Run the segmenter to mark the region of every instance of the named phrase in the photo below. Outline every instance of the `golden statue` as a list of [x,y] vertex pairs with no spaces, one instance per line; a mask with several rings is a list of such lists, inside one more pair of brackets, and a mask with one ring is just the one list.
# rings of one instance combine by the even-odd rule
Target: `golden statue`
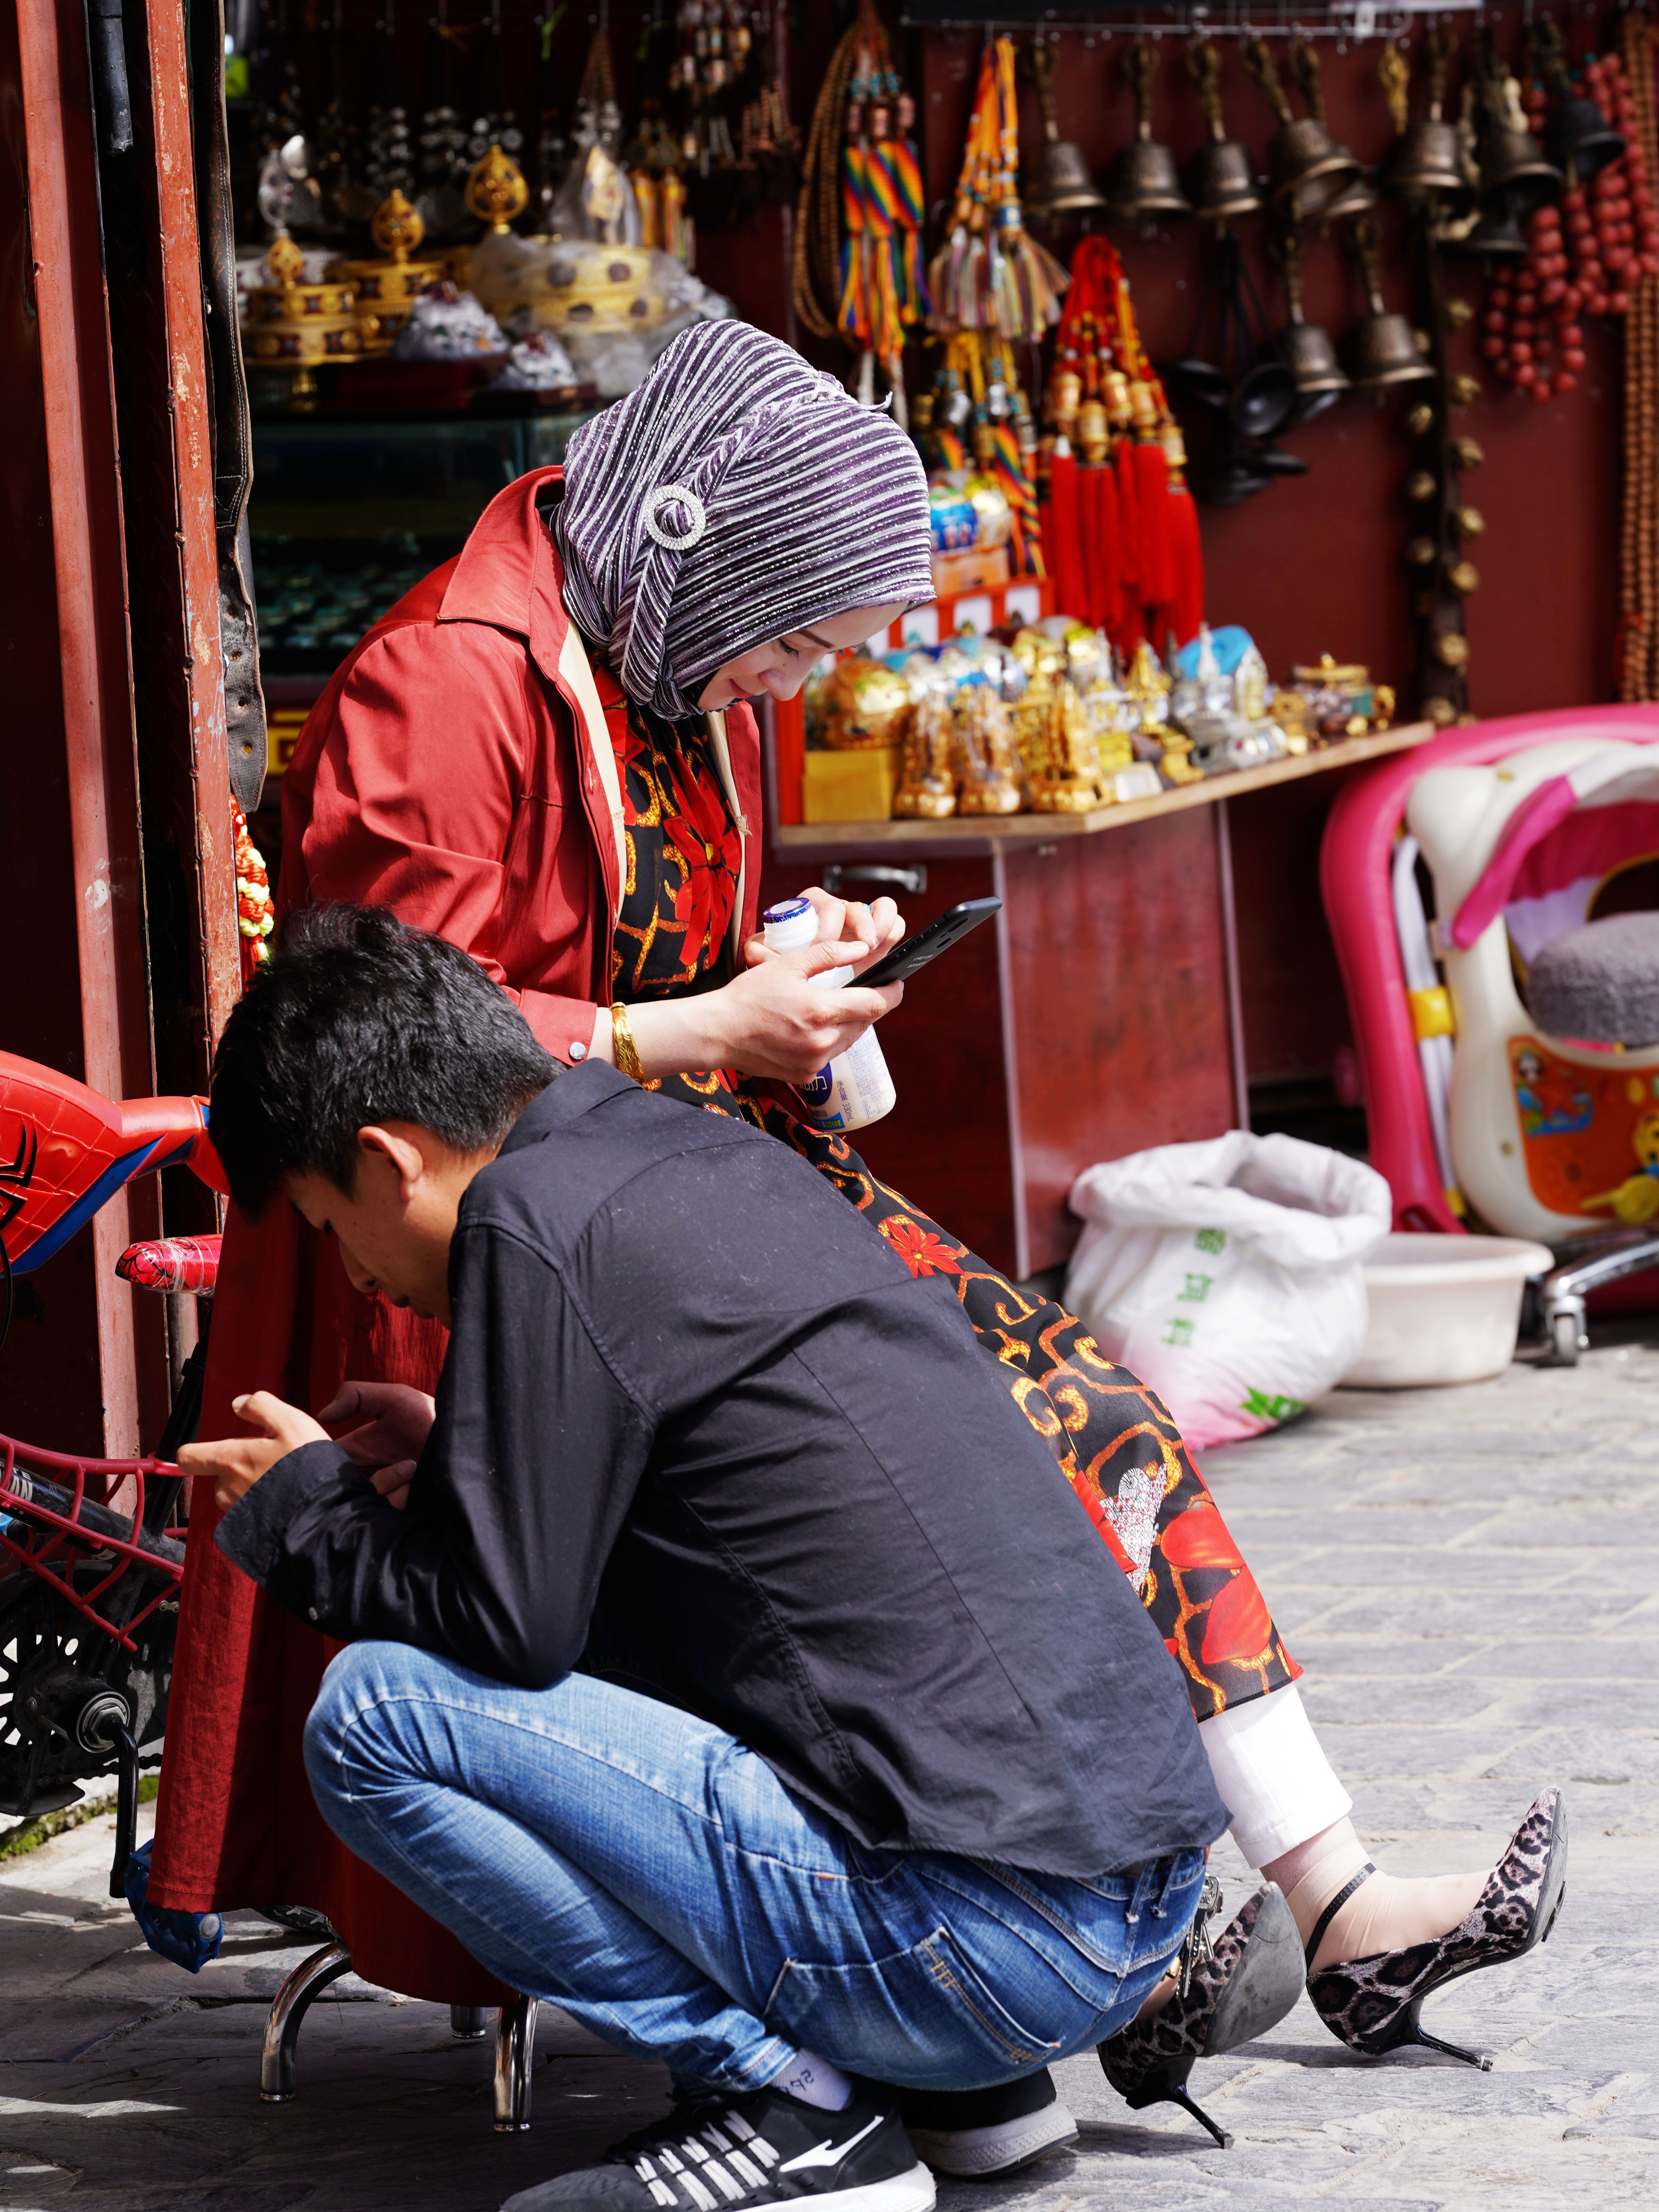
[[1003,700],[989,684],[968,686],[957,718],[956,766],[961,787],[958,811],[962,815],[1007,815],[1018,811],[1022,804],[1018,754],[1014,742],[1012,720]]
[[954,723],[949,702],[932,692],[915,705],[905,737],[902,781],[894,802],[894,816],[941,819],[951,816],[957,809],[956,787],[951,768]]

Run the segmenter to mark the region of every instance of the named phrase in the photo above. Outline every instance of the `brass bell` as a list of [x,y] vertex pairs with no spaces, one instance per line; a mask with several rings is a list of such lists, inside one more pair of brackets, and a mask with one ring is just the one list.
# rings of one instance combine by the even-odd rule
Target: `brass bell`
[[1443,240],[1446,251],[1462,258],[1523,259],[1530,252],[1529,243],[1520,226],[1515,204],[1507,198],[1487,206],[1470,228],[1460,228]]
[[1150,41],[1142,37],[1135,40],[1124,57],[1122,70],[1135,91],[1138,117],[1136,137],[1113,158],[1105,182],[1109,213],[1120,219],[1150,223],[1160,216],[1189,216],[1194,210],[1182,189],[1175,158],[1167,147],[1152,140],[1151,133],[1151,89],[1155,62]]
[[1470,596],[1479,588],[1480,580],[1479,572],[1470,562],[1462,559],[1448,570],[1448,581],[1461,596]]
[[1548,158],[1565,173],[1569,172],[1581,184],[1625,152],[1625,137],[1607,122],[1596,103],[1587,98],[1574,99],[1561,97],[1550,115],[1546,125],[1545,149]]
[[1453,669],[1461,669],[1468,664],[1469,650],[1467,638],[1460,632],[1446,631],[1436,635],[1431,642],[1431,650],[1442,665]]
[[1322,411],[1352,387],[1328,331],[1305,322],[1303,313],[1299,235],[1293,222],[1281,218],[1270,240],[1269,250],[1279,268],[1287,305],[1287,325],[1276,335],[1279,355],[1292,380],[1297,393],[1296,422],[1304,422]]
[[1053,91],[1053,55],[1050,47],[1039,41],[1032,51],[1031,60],[1043,125],[1043,137],[1036,184],[1024,203],[1027,213],[1047,223],[1065,216],[1104,210],[1107,201],[1095,184],[1084,154],[1075,143],[1059,138]]
[[1378,204],[1377,196],[1362,171],[1352,182],[1341,191],[1321,210],[1319,218],[1322,225],[1329,225],[1355,216],[1367,214]]
[[1328,207],[1358,181],[1360,166],[1349,149],[1333,140],[1324,123],[1316,71],[1302,80],[1315,88],[1309,96],[1310,113],[1303,118],[1295,116],[1279,82],[1271,52],[1260,37],[1246,41],[1245,62],[1280,124],[1267,149],[1272,198],[1287,207],[1297,221],[1322,219]]
[[1219,223],[1259,210],[1261,204],[1261,188],[1248,148],[1226,136],[1219,91],[1219,58],[1212,44],[1201,39],[1188,47],[1186,65],[1198,87],[1209,128],[1211,141],[1199,150],[1189,165],[1186,185],[1195,213]]
[[1452,47],[1450,34],[1443,24],[1430,28],[1422,43],[1429,62],[1430,104],[1427,117],[1410,126],[1403,119],[1404,99],[1403,64],[1400,64],[1401,137],[1383,174],[1383,189],[1413,204],[1439,202],[1445,213],[1465,213],[1473,201],[1473,188],[1463,171],[1457,125],[1443,118],[1446,76]]
[[1404,419],[1404,426],[1410,435],[1416,437],[1424,437],[1433,428],[1435,419],[1434,409],[1429,403],[1420,402],[1407,413]]
[[1448,380],[1447,391],[1450,404],[1460,408],[1470,406],[1480,397],[1482,388],[1478,379],[1472,375],[1460,373],[1453,375]]
[[1435,497],[1438,489],[1438,480],[1431,471],[1420,469],[1414,471],[1407,477],[1405,487],[1407,498],[1415,503],[1425,502]]
[[1435,540],[1429,536],[1418,536],[1408,542],[1406,550],[1406,560],[1412,565],[1420,567],[1430,565],[1437,559],[1439,550]]
[[1460,471],[1471,471],[1483,465],[1485,458],[1484,451],[1476,440],[1466,435],[1460,435],[1450,440],[1449,451],[1455,466]]
[[1558,197],[1565,184],[1561,172],[1547,159],[1541,145],[1528,129],[1518,82],[1488,44],[1472,82],[1465,89],[1466,120],[1472,123],[1475,137],[1479,204],[1483,215],[1523,217],[1537,207]]
[[1554,101],[1545,126],[1544,144],[1548,159],[1580,185],[1625,152],[1625,140],[1593,100],[1573,94],[1561,31],[1553,19],[1544,18],[1532,29],[1534,62]]
[[1463,506],[1454,510],[1451,517],[1454,526],[1461,537],[1472,538],[1483,534],[1486,527],[1484,518],[1479,510],[1468,506]]
[[1349,368],[1352,382],[1360,388],[1376,392],[1434,378],[1434,370],[1420,351],[1408,316],[1387,308],[1382,297],[1376,226],[1366,217],[1359,217],[1348,225],[1347,237],[1365,284],[1370,312],[1348,337]]
[[1481,144],[1480,161],[1480,197],[1483,209],[1507,206],[1516,213],[1523,215],[1558,197],[1565,182],[1561,171],[1547,160],[1538,141],[1528,132],[1506,125],[1491,131]]

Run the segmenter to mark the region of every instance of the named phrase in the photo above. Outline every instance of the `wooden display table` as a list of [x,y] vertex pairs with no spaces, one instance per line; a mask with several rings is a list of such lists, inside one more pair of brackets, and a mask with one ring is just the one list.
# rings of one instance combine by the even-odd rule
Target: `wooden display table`
[[[1318,898],[1317,854],[1325,816],[1344,778],[1364,763],[1427,741],[1434,727],[1424,722],[1082,815],[822,825],[779,824],[769,740],[769,824],[762,895],[770,903],[840,868],[848,896],[895,895],[912,930],[963,898],[1000,896],[1003,914],[917,977],[879,1035],[900,1095],[894,1114],[854,1140],[872,1170],[992,1262],[1022,1277],[1063,1261],[1079,1233],[1065,1199],[1074,1176],[1096,1161],[1249,1125],[1249,1081],[1301,1068],[1324,1073],[1347,1037],[1346,1007]],[[911,890],[866,876],[869,868],[924,870],[925,887]]]

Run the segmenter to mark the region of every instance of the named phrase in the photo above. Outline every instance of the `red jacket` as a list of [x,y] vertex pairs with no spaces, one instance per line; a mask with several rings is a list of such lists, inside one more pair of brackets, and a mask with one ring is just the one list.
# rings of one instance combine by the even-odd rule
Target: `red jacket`
[[[284,781],[280,913],[319,900],[375,902],[462,945],[512,992],[545,1048],[567,1063],[585,1056],[607,983],[623,846],[616,747],[624,708],[614,681],[595,677],[561,603],[558,556],[534,502],[556,470],[522,477],[490,503],[459,556],[416,586],[348,656],[307,723]],[[358,1972],[407,1994],[458,2004],[499,2002],[500,1992],[457,1943],[336,1841],[316,1813],[301,1763],[301,1734],[331,1647],[261,1595],[211,1544],[216,1515],[204,1489],[193,1504],[149,1896],[158,1904],[198,1911],[251,1904],[306,1904],[325,1911],[350,1944]],[[230,1399],[262,1387],[314,1411],[347,1379],[396,1379],[433,1389],[447,1340],[442,1328],[352,1291],[337,1256],[278,1202],[256,1224],[230,1211],[219,1279],[199,1433],[207,1437],[239,1433]],[[759,738],[751,711],[738,706],[726,717],[737,812],[750,829],[760,821]],[[744,872],[742,933],[753,932],[761,867],[751,852]]]
[[[581,642],[562,607],[558,556],[535,507],[538,492],[561,472],[542,469],[520,478],[490,504],[456,559],[433,573],[372,629],[344,662],[307,722],[284,781],[281,910],[316,900],[387,904],[407,921],[451,938],[511,990],[546,1049],[567,1061],[585,1055],[598,1004],[609,1005],[610,949],[622,875],[622,809],[615,748],[604,733],[602,709],[620,721],[622,693],[607,676],[597,690]],[[726,721],[738,813],[750,826],[760,820],[760,744],[750,709],[733,708]],[[743,934],[753,933],[759,867],[748,867]]]

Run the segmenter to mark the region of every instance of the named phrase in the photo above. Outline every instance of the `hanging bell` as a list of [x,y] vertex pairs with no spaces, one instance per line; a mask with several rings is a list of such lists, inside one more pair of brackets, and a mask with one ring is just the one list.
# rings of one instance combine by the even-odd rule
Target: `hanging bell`
[[1153,141],[1151,133],[1151,88],[1154,64],[1151,43],[1144,38],[1136,40],[1124,58],[1123,70],[1134,88],[1138,110],[1137,135],[1112,161],[1105,183],[1109,213],[1121,220],[1151,222],[1160,216],[1190,216],[1194,210],[1181,187],[1176,163],[1168,147]]
[[1194,157],[1188,170],[1187,190],[1195,212],[1204,219],[1221,223],[1258,210],[1262,204],[1260,184],[1248,148],[1227,137],[1219,94],[1219,58],[1212,44],[1201,39],[1188,47],[1186,67],[1198,86],[1211,137]]
[[1558,197],[1565,184],[1563,173],[1547,159],[1538,142],[1529,132],[1504,126],[1491,131],[1481,144],[1480,155],[1480,198],[1483,211],[1507,200],[1517,215],[1524,215]]
[[1347,338],[1348,362],[1352,382],[1360,389],[1379,393],[1405,385],[1431,380],[1436,373],[1419,349],[1408,316],[1386,307],[1381,291],[1376,227],[1364,216],[1350,224],[1348,235],[1351,249],[1362,270],[1370,311]]
[[1295,421],[1305,422],[1323,410],[1352,389],[1352,380],[1341,367],[1334,343],[1325,328],[1293,319],[1278,335],[1280,354],[1291,377],[1297,396]]
[[1460,210],[1466,207],[1473,195],[1460,166],[1458,131],[1455,125],[1433,114],[1411,125],[1401,140],[1384,172],[1383,185],[1388,192],[1414,203],[1438,196]]
[[1544,128],[1544,149],[1549,160],[1580,185],[1626,151],[1624,137],[1610,125],[1600,105],[1573,87],[1560,27],[1547,16],[1532,26],[1530,43],[1534,69],[1543,76],[1552,103]]
[[1514,201],[1505,198],[1492,204],[1466,233],[1448,234],[1443,241],[1445,252],[1462,258],[1520,259],[1530,252],[1530,244],[1519,222]]
[[1544,144],[1548,159],[1565,173],[1569,172],[1580,185],[1626,151],[1624,137],[1607,123],[1596,102],[1586,97],[1561,97],[1547,119]]
[[1043,129],[1036,180],[1024,203],[1026,213],[1044,223],[1068,216],[1104,210],[1107,200],[1096,185],[1084,155],[1075,143],[1060,139],[1053,93],[1053,56],[1050,48],[1040,40],[1032,49],[1031,64],[1036,83]]
[[1270,252],[1279,268],[1287,304],[1287,324],[1276,336],[1279,356],[1292,380],[1297,397],[1293,422],[1298,424],[1323,411],[1352,388],[1351,380],[1340,363],[1334,343],[1326,329],[1305,322],[1303,307],[1299,235],[1293,223],[1281,222],[1270,241]]
[[1386,56],[1379,69],[1392,104],[1397,99],[1396,121],[1401,134],[1382,174],[1383,190],[1415,204],[1435,202],[1440,213],[1456,217],[1467,213],[1473,201],[1473,186],[1463,168],[1459,131],[1443,114],[1447,70],[1452,49],[1451,35],[1443,25],[1436,24],[1426,32],[1420,49],[1428,59],[1430,101],[1426,117],[1414,124],[1407,124],[1406,94],[1408,70],[1403,60],[1390,49],[1395,63],[1391,70]]
[[1359,164],[1348,149],[1334,141],[1320,114],[1296,117],[1282,88],[1270,51],[1260,38],[1246,41],[1246,64],[1279,119],[1279,127],[1268,143],[1267,155],[1272,199],[1299,221],[1316,220],[1359,176]]
[[1323,226],[1368,213],[1378,204],[1377,194],[1361,169],[1352,182],[1340,191],[1319,210],[1319,220]]
[[1258,210],[1261,205],[1261,189],[1249,151],[1240,142],[1216,138],[1200,149],[1189,165],[1186,185],[1194,212],[1204,219],[1223,222]]

